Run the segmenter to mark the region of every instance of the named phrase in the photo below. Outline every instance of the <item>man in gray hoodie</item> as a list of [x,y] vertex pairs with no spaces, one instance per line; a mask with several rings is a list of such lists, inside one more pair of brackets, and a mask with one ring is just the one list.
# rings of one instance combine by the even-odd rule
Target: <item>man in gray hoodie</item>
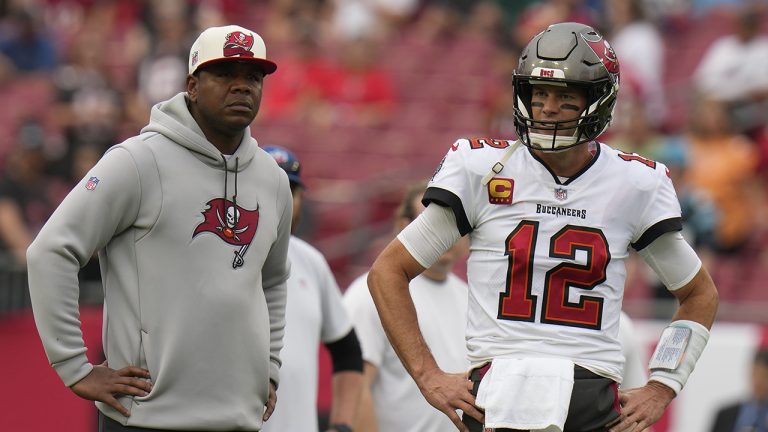
[[[237,26],[207,28],[196,40],[190,52],[186,91],[153,107],[150,122],[139,135],[111,148],[59,206],[27,251],[29,282],[35,319],[49,361],[64,382],[77,396],[97,402],[101,431],[207,430],[212,431],[259,430],[274,409],[283,335],[292,201],[287,175],[251,136],[249,127],[259,108],[264,77],[277,69],[266,57],[264,42],[257,33]],[[105,297],[103,343],[107,361],[101,365],[89,364],[79,325],[77,272],[97,250],[99,254]]]

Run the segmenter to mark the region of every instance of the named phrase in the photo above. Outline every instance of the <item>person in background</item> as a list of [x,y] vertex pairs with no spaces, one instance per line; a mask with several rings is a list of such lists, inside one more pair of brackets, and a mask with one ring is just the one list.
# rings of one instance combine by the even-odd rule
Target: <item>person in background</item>
[[712,42],[703,55],[692,76],[692,81],[697,91],[725,104],[727,113],[733,120],[733,125],[738,132],[751,134],[763,126],[768,120],[767,112],[768,100],[768,37],[761,28],[765,12],[759,2],[742,2],[733,19],[733,31],[729,34],[724,35]]
[[55,209],[58,202],[53,192],[57,184],[47,173],[47,162],[45,152],[46,133],[41,122],[36,119],[27,119],[18,128],[15,145],[11,150],[5,164],[5,169],[0,179],[0,250],[3,255],[0,259],[4,263],[23,268],[26,262],[26,250],[34,238]]
[[768,347],[761,347],[755,353],[750,373],[751,395],[747,398],[737,403],[722,408],[716,415],[711,432],[768,432]]
[[[360,337],[363,350],[365,383],[361,400],[360,414],[355,426],[356,432],[440,432],[448,430],[452,427],[449,419],[429,405],[420,394],[419,389],[402,364],[388,341],[366,283],[367,273],[354,280],[344,295],[344,302]],[[469,366],[464,332],[465,326],[460,317],[466,316],[467,304],[467,284],[450,271],[462,254],[464,245],[459,242],[429,268],[410,282],[409,289],[413,297],[420,328],[438,364],[445,370],[458,373],[465,372]],[[421,202],[426,182],[421,182],[410,187],[406,193],[396,213],[395,228],[398,233],[425,209]]]
[[[333,367],[333,397],[328,430],[338,432],[350,432],[356,415],[362,387],[362,376],[363,364],[360,344],[342,302],[341,293],[329,266],[322,254],[308,243],[291,234],[288,255],[292,266],[287,285],[286,325],[283,349],[280,354],[283,362],[280,372],[281,385],[277,395],[286,403],[277,405],[274,413],[262,430],[266,432],[299,431],[318,431],[317,395],[318,377],[318,351],[319,342],[323,342],[331,356]],[[293,199],[292,234],[298,229],[305,187],[300,175],[301,165],[295,155],[286,148],[271,145],[264,148],[288,175]]]
[[701,96],[693,107],[689,132],[682,137],[687,150],[686,168],[682,180],[682,187],[698,190],[706,194],[711,200],[719,214],[712,237],[705,239],[717,254],[733,254],[743,250],[753,239],[766,230],[765,222],[766,218],[765,189],[756,176],[760,156],[755,144],[748,136],[738,133],[734,128],[724,103],[708,96]]
[[665,118],[666,105],[664,91],[664,69],[665,45],[662,34],[648,17],[646,11],[647,7],[642,0],[608,0],[605,2],[607,23],[611,30],[611,39],[613,48],[622,60],[622,74],[632,79],[636,85],[637,94],[633,95],[633,99],[624,98],[629,101],[636,101],[645,112],[645,116],[652,127],[660,127]]
[[622,310],[620,317],[619,328],[619,338],[621,345],[623,355],[625,359],[620,388],[626,389],[642,387],[647,382],[646,363],[645,357],[643,354],[643,347],[638,338],[633,320]]
[[35,73],[51,74],[57,63],[57,54],[53,39],[48,33],[40,13],[31,9],[21,8],[11,13],[11,23],[12,35],[6,39],[0,41],[0,55],[7,57],[13,64],[17,72],[26,74]]
[[[232,25],[208,28],[200,34],[190,49],[186,90],[152,108],[150,121],[140,134],[112,147],[70,192],[27,250],[29,288],[36,325],[49,361],[67,387],[81,398],[95,401],[100,413],[99,432],[187,431],[258,431],[275,409],[285,322],[286,282],[289,275],[288,249],[293,205],[287,176],[251,136],[250,125],[258,112],[265,76],[276,71],[278,65],[267,59],[264,41],[252,30]],[[105,295],[103,340],[106,362],[95,366],[88,361],[80,327],[77,272],[98,250]]]

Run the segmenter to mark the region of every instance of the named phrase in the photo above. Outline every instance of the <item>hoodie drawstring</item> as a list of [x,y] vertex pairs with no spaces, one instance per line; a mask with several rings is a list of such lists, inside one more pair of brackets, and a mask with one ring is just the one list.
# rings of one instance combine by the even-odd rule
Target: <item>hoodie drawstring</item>
[[[235,157],[235,184],[234,189],[233,200],[232,200],[234,209],[233,214],[233,224],[232,229],[235,230],[239,218],[237,216],[238,211],[237,208],[237,199],[238,187],[237,182],[239,167],[239,157]],[[222,154],[222,158],[224,165],[225,174],[224,191],[224,211],[226,215],[228,211],[227,201],[228,185],[228,166],[226,157]]]
[[[237,178],[238,180],[239,162],[239,157],[236,157],[235,162],[235,181],[233,199],[233,204],[235,208],[236,213],[237,211],[237,203],[238,185]],[[235,220],[235,225],[237,222],[237,220]]]

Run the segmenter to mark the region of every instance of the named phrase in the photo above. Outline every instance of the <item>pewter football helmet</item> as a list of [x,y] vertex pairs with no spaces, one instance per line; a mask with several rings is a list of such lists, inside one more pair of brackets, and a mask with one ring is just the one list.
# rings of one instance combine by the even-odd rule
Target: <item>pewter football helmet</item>
[[[515,96],[514,114],[516,131],[521,142],[527,146],[547,151],[557,151],[567,149],[583,143],[593,141],[606,130],[611,121],[619,87],[619,64],[614,51],[602,35],[590,26],[576,23],[561,23],[552,25],[532,39],[523,51],[513,77]],[[572,121],[533,121],[531,108],[532,86],[544,84],[572,86],[585,90],[587,98],[587,107],[576,120],[578,125],[574,129]],[[573,129],[573,137],[557,137],[557,131]],[[532,129],[539,131],[552,131],[551,140],[549,135],[534,134],[538,139],[531,140]]]

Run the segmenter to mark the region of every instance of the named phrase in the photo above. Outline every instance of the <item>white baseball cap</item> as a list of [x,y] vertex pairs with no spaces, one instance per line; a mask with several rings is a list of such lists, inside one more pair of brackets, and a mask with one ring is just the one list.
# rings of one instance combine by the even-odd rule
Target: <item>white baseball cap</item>
[[211,27],[202,32],[193,44],[189,56],[189,75],[193,73],[202,66],[225,61],[239,61],[256,63],[262,68],[265,74],[272,74],[277,68],[277,64],[266,59],[266,48],[263,39],[255,32],[236,25]]

